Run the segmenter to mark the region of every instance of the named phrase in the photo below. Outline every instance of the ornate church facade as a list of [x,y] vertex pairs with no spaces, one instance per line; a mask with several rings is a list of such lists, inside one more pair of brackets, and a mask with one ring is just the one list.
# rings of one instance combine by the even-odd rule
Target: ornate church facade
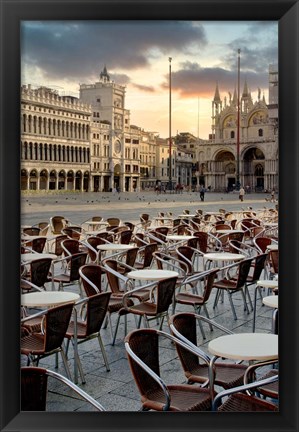
[[[221,100],[218,84],[216,86],[215,94],[212,103],[212,133],[209,140],[198,145],[197,152],[197,159],[201,182],[214,191],[231,191],[237,186],[237,163],[239,159],[239,174],[240,184],[249,191],[278,190],[278,105],[277,94],[278,78],[277,69],[270,66],[269,71],[269,99],[271,103],[267,105],[264,96],[262,98],[259,88],[257,100],[253,101],[246,81],[245,81],[239,104],[239,138],[238,135],[238,98],[236,90],[233,95],[229,94]],[[239,158],[237,152],[237,138],[239,143]]]

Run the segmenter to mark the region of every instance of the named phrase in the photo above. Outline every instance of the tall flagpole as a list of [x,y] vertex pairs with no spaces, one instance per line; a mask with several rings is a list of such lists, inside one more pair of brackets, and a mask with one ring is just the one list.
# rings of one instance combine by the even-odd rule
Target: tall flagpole
[[172,59],[173,58],[169,57],[169,190],[172,191],[172,140],[171,121],[171,63]]
[[240,188],[240,54],[241,50],[239,48],[238,51],[238,84],[237,105],[237,157],[236,182],[237,190],[241,189]]

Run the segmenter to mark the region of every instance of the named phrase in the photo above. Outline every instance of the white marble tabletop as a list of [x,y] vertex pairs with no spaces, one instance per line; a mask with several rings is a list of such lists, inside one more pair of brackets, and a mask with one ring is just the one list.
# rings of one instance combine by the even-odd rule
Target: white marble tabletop
[[29,263],[36,260],[45,258],[49,258],[53,259],[53,260],[57,258],[57,255],[48,253],[24,253],[22,254],[21,255],[21,261],[24,263]]
[[261,286],[267,288],[273,289],[278,288],[278,280],[258,280],[257,283],[258,286]]
[[263,303],[267,306],[278,309],[278,295],[271,295],[263,298]]
[[35,292],[21,295],[21,305],[25,307],[51,307],[67,303],[73,303],[77,301],[80,297],[78,294],[70,292],[58,291],[43,291],[41,292]]
[[241,333],[239,334],[226,335],[217,338],[209,342],[208,349],[211,354],[221,357],[235,360],[262,361],[274,359],[278,359],[278,335],[266,333]]
[[195,238],[194,236],[190,235],[167,235],[166,238],[167,240],[172,241],[185,241]]
[[172,277],[178,276],[178,272],[174,271],[158,269],[144,269],[140,270],[135,270],[128,273],[127,272],[127,277],[128,277],[132,279],[143,280],[160,280]]
[[208,253],[204,254],[204,259],[215,261],[228,261],[241,260],[246,258],[244,255],[240,254],[225,252],[210,252],[212,253]]
[[267,250],[271,251],[275,251],[278,250],[278,244],[271,244],[267,246]]
[[131,245],[122,244],[112,243],[108,243],[106,244],[99,245],[98,244],[97,249],[104,251],[119,251],[128,250],[133,248],[137,246]]

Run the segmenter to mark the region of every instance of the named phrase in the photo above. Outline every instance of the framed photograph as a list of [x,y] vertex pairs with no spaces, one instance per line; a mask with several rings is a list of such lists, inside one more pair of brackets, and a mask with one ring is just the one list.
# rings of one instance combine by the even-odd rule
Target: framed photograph
[[[33,2],[29,0],[0,0],[1,12],[1,161],[1,252],[0,256],[1,294],[1,344],[0,365],[1,399],[0,411],[1,431],[45,430],[50,431],[79,430],[86,431],[171,431],[175,432],[202,431],[266,431],[289,432],[298,430],[297,410],[298,388],[297,366],[298,358],[298,297],[297,293],[298,277],[298,165],[298,114],[299,110],[298,69],[299,36],[298,27],[299,6],[297,0],[176,0],[172,1],[158,0],[81,0],[41,0]],[[209,37],[218,36],[223,32],[223,24],[230,22],[232,27],[245,22],[255,23],[256,27],[252,26],[252,39],[259,45],[257,29],[275,23],[278,29],[278,65],[279,85],[278,89],[279,147],[279,220],[280,265],[279,279],[282,291],[279,302],[280,315],[279,326],[279,413],[230,413],[198,412],[178,413],[109,411],[105,412],[21,412],[20,407],[20,258],[21,192],[30,180],[22,176],[21,167],[22,150],[20,140],[23,125],[21,115],[21,86],[24,73],[36,80],[52,76],[49,69],[54,60],[44,57],[44,68],[41,75],[35,74],[34,62],[30,65],[21,62],[21,54],[27,49],[22,38],[26,23],[34,23],[33,28],[53,22],[94,23],[99,21],[125,27],[126,23],[132,22],[162,23],[189,22],[210,24]],[[100,183],[95,180],[91,190],[115,188],[116,193],[121,185],[125,191],[135,192],[138,183]],[[127,61],[146,62],[145,56],[138,58],[141,52],[136,51],[138,35],[132,33],[131,46],[126,46]],[[55,61],[63,74],[74,68],[75,64],[64,64],[63,52],[68,49],[62,37],[60,51]],[[108,31],[106,40],[101,41],[111,47],[109,55],[113,57],[113,43],[120,44],[121,32]],[[33,30],[30,41],[42,55],[46,44],[52,41],[39,38]],[[79,180],[71,179],[78,188],[87,189],[91,186],[83,177]],[[67,189],[68,178],[62,180],[57,177],[52,185]],[[112,150],[117,158],[121,152],[121,143],[115,139]],[[174,39],[176,27],[169,25],[169,40]],[[181,49],[192,51],[187,38]],[[51,37],[61,38],[58,25]],[[108,78],[109,69],[104,64],[103,79]],[[264,59],[254,56],[257,69]],[[224,108],[232,102],[231,95],[225,99]],[[226,120],[228,129],[234,118],[228,116]],[[256,97],[261,102],[263,97],[258,89]],[[153,49],[150,53],[154,59],[159,54]],[[146,91],[151,91],[150,84],[154,77],[148,77],[149,85]],[[188,66],[190,72],[199,60]],[[263,123],[263,118],[256,118],[251,120]],[[250,158],[259,159],[259,154],[252,154]],[[204,39],[199,30],[195,35]],[[49,177],[47,188],[51,189]],[[163,53],[168,58],[166,47]],[[249,33],[248,44],[252,41]],[[194,134],[199,133],[195,126]],[[82,95],[85,88],[81,85]],[[88,45],[88,36],[84,41]],[[232,180],[227,186],[233,186]],[[128,78],[120,75],[119,79]],[[94,64],[99,62],[93,58]]]

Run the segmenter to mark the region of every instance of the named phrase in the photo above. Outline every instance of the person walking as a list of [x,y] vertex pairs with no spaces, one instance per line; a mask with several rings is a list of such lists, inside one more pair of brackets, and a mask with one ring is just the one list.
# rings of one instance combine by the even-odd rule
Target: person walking
[[239,198],[241,202],[243,202],[245,193],[244,187],[243,189],[242,185],[239,191]]
[[204,201],[205,191],[205,189],[203,185],[201,185],[200,187],[199,194],[200,192],[200,197],[201,201]]

